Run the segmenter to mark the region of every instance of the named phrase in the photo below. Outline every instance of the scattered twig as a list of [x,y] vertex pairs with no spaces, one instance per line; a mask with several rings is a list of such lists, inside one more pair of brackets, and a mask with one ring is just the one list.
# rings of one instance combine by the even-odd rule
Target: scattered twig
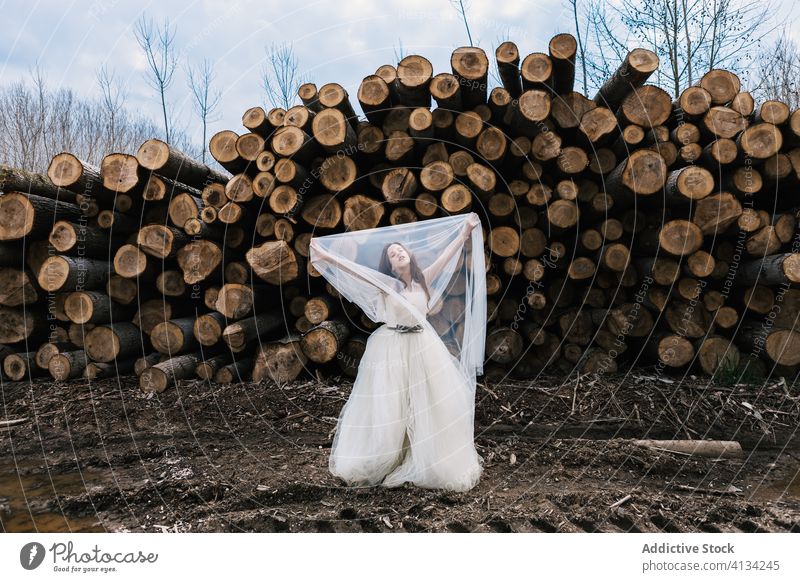
[[631,499],[633,497],[629,494],[609,506],[609,509],[614,509],[618,507]]
[[734,487],[727,490],[716,490],[712,489],[695,487],[680,484],[676,484],[671,486],[676,489],[688,491],[695,493],[703,493],[715,495],[728,495],[741,496],[742,494],[741,490]]

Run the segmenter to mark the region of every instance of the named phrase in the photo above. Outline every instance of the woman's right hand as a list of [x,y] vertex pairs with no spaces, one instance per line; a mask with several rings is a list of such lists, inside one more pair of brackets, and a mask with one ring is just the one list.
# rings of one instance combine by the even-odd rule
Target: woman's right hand
[[328,253],[324,251],[322,247],[317,243],[316,239],[312,238],[309,244],[309,250],[313,249],[316,255],[320,257],[324,257],[326,258],[330,256]]

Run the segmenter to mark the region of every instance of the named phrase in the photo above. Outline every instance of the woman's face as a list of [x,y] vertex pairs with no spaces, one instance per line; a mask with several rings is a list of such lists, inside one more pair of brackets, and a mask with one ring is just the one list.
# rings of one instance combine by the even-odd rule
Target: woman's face
[[397,271],[406,267],[410,264],[410,258],[409,254],[404,247],[398,244],[392,244],[387,251],[387,255],[393,271],[397,272]]

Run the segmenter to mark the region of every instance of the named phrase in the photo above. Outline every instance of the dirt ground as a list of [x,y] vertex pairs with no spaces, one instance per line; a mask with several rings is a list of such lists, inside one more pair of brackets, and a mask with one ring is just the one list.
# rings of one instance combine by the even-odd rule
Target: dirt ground
[[[101,381],[2,383],[3,421],[23,421],[0,429],[0,524],[5,531],[396,532],[620,532],[800,532],[800,388],[777,379],[759,385],[719,386],[700,380],[648,376],[646,370],[636,374],[480,384],[477,389],[476,444],[486,463],[481,484],[465,494],[405,487],[347,488],[327,470],[333,427],[353,384],[339,377],[301,381],[282,387],[248,383],[223,386],[187,380],[159,395],[142,395],[133,377]],[[645,448],[631,442],[637,438],[690,438],[737,439],[745,452],[743,458],[715,460]]]

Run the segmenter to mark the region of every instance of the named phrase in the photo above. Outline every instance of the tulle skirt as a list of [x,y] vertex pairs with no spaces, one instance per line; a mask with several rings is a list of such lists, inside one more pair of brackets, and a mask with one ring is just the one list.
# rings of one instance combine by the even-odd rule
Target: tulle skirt
[[483,469],[483,460],[474,447],[474,387],[469,386],[457,362],[438,337],[429,331],[401,333],[385,325],[370,334],[352,391],[339,416],[329,461],[329,471],[351,485],[396,487],[408,482],[420,487],[466,492],[478,483]]

